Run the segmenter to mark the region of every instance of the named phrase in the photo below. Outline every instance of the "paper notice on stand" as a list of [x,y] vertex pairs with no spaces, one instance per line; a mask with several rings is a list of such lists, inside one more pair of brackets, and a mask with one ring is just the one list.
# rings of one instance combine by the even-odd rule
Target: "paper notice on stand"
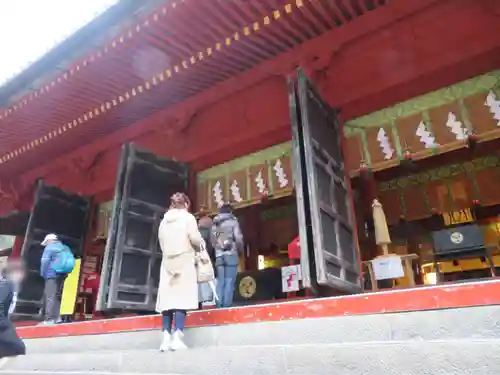
[[376,280],[380,280],[400,278],[404,276],[404,272],[402,264],[401,257],[396,255],[392,255],[385,257],[379,257],[372,260],[372,264],[374,275]]
[[282,290],[286,293],[290,292],[299,291],[300,288],[299,283],[300,278],[301,280],[300,265],[292,265],[290,266],[286,266],[281,268],[282,274]]

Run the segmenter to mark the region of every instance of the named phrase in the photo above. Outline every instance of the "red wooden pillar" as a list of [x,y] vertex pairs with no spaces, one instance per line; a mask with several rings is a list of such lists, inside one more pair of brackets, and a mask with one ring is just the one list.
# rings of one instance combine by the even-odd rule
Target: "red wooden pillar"
[[15,241],[12,248],[12,251],[9,257],[11,259],[19,259],[21,255],[21,252],[24,241],[24,237],[18,236],[15,239]]

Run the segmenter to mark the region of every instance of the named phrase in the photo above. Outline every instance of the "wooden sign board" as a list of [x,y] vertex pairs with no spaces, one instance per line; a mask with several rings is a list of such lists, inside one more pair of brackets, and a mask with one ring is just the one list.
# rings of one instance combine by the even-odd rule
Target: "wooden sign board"
[[445,226],[447,226],[459,224],[463,224],[473,222],[474,219],[471,211],[470,208],[466,208],[458,211],[450,212],[443,213],[443,217]]

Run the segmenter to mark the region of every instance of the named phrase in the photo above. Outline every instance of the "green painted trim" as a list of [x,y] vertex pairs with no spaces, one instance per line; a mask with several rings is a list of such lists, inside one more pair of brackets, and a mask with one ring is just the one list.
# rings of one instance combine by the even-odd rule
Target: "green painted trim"
[[475,159],[469,162],[451,164],[437,168],[431,169],[425,172],[383,182],[379,184],[379,190],[381,191],[396,190],[411,186],[428,183],[432,181],[445,180],[449,179],[464,173],[469,173],[471,174],[488,169],[500,167],[500,156],[496,155],[491,155]]
[[210,168],[197,173],[197,180],[200,181],[215,179],[235,172],[242,171],[252,166],[265,163],[269,160],[277,159],[277,158],[291,155],[292,151],[292,142],[285,142],[257,152],[250,154]]
[[349,122],[346,122],[343,127],[343,133],[346,137],[358,135],[364,132],[364,129],[362,128],[353,127],[352,125],[354,124],[350,123],[351,126],[349,126]]
[[273,192],[274,190],[273,171],[274,173],[273,166],[267,159],[266,163],[267,167],[267,168],[268,188],[269,192]]
[[246,190],[247,194],[246,195],[245,200],[249,201],[251,199],[252,195],[252,182],[250,178],[248,178],[249,175],[250,177],[250,168],[248,167],[244,169],[247,177],[246,179]]
[[495,86],[490,89],[497,95],[498,98],[500,95],[500,80]]
[[[207,196],[206,194],[207,200],[207,202],[205,202],[207,206],[206,209],[209,209],[213,205],[212,200],[212,190],[211,186],[208,182],[206,185],[206,190]],[[198,202],[198,206],[200,203],[201,202]]]
[[469,114],[463,99],[458,100],[458,104],[460,108],[460,114],[462,118],[462,120],[466,128],[469,132],[473,130],[473,126],[471,120],[470,122]]
[[436,137],[433,129],[434,127],[427,109],[426,110],[422,112],[422,119],[427,130],[428,131],[431,133],[434,138]]
[[368,147],[368,143],[366,133],[365,131],[362,131],[360,136],[362,145],[362,149],[363,153],[362,158],[368,166],[372,164],[371,160],[371,156]]
[[401,160],[404,156],[404,152],[403,148],[401,144],[401,141],[399,137],[399,133],[395,121],[391,121],[390,126],[392,133],[394,141],[394,145],[397,157]]
[[[376,127],[389,122],[393,122],[399,118],[412,116],[449,103],[469,97],[473,95],[491,90],[497,90],[500,83],[500,70],[496,70],[488,73],[423,95],[367,115],[348,121],[343,126],[348,129],[350,125],[361,128]],[[346,137],[356,131],[352,130],[345,133]]]

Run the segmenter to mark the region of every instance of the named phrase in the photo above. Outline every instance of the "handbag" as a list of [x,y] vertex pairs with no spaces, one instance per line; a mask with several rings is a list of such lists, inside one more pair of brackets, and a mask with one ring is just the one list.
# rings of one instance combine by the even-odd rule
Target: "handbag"
[[199,284],[204,283],[212,282],[215,278],[215,276],[211,260],[207,250],[206,249],[206,245],[204,241],[201,242],[199,252],[196,252],[195,261],[195,265],[197,277],[197,281]]

